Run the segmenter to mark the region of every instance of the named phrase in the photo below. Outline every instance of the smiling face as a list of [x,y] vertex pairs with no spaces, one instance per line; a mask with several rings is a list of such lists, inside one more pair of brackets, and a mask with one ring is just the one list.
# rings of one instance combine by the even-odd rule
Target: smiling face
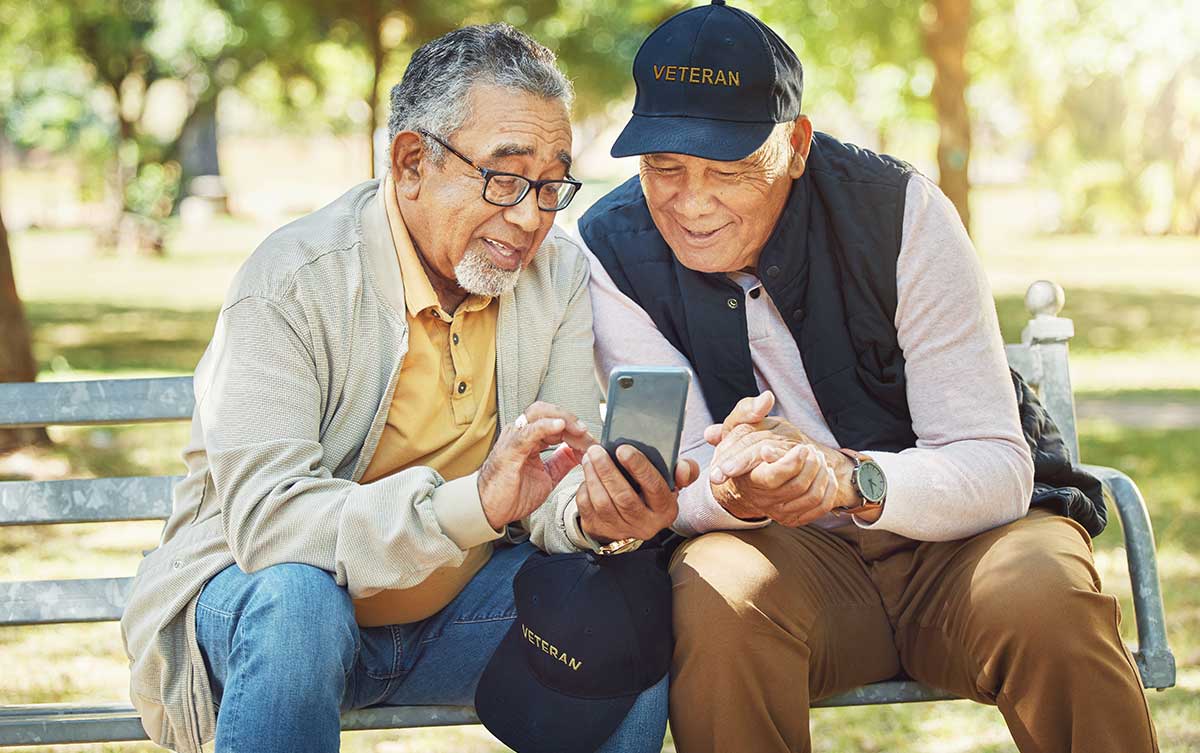
[[[478,171],[448,151],[440,165],[432,163],[419,135],[407,130],[398,134],[393,144],[393,175],[402,215],[436,290],[455,289],[494,297],[512,289],[521,270],[528,265],[554,223],[555,213],[539,211],[532,191],[515,207],[498,207],[482,199],[484,180]],[[454,134],[435,134],[479,166],[536,180],[563,179],[569,168],[572,137],[567,108],[559,101],[504,87],[480,84],[470,91],[470,117]]]
[[727,272],[754,266],[762,249],[770,236],[786,203],[793,180],[802,176],[811,138],[811,125],[804,115],[794,123],[779,127],[757,151],[739,161],[725,162],[678,154],[647,154],[640,159],[640,179],[651,215],[664,239],[684,266],[701,272]]

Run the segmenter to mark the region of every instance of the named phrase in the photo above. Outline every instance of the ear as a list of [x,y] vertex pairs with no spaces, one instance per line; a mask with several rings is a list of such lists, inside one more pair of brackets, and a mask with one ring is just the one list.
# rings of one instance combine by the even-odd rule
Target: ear
[[407,200],[415,200],[419,197],[422,176],[428,165],[424,159],[425,149],[422,137],[414,131],[401,131],[394,138],[391,147],[391,158],[390,167],[397,192]]
[[801,114],[796,118],[790,140],[793,151],[793,156],[788,168],[789,177],[796,180],[804,174],[811,146],[813,130],[811,122],[806,115]]

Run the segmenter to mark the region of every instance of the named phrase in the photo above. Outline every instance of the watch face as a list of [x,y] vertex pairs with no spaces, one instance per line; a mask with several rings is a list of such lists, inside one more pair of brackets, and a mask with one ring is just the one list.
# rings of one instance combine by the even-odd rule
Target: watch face
[[869,461],[861,464],[858,470],[858,487],[863,497],[869,502],[876,503],[884,499],[886,492],[886,480],[880,465]]

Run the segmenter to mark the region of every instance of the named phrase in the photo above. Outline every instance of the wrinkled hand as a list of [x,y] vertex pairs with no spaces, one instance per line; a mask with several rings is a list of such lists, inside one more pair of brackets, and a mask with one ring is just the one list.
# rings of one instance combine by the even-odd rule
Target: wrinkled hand
[[[572,414],[551,404],[539,401],[531,405],[524,413],[527,423],[523,426],[512,424],[504,428],[480,470],[478,484],[483,509],[489,523],[495,530],[525,518],[539,507],[558,483],[577,465],[583,452],[596,442],[584,424]],[[544,462],[539,453],[561,443],[560,447]]]
[[588,536],[601,543],[630,538],[646,540],[673,524],[678,514],[677,492],[692,483],[699,475],[698,465],[693,460],[683,459],[675,465],[676,491],[672,491],[659,471],[643,453],[629,445],[620,445],[616,451],[617,458],[641,488],[640,494],[631,486],[603,447],[596,445],[589,448],[582,458],[584,481],[579,487],[576,497],[581,527]]
[[848,479],[854,463],[835,449],[822,446],[785,420],[766,415],[774,405],[774,395],[765,391],[761,396],[741,400],[723,424],[710,426],[705,433],[706,440],[716,446],[709,477],[714,498],[734,516],[749,520],[768,518],[789,527],[805,525],[823,516],[836,506],[856,504]]

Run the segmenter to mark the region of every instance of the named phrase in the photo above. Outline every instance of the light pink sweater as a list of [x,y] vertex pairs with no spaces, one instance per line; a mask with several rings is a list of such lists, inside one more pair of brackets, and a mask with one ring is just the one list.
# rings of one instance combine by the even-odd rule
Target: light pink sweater
[[[875,523],[859,525],[891,531],[914,539],[933,541],[966,537],[1022,517],[1028,509],[1032,487],[1032,461],[1019,424],[1017,408],[990,289],[970,241],[952,204],[932,181],[917,174],[908,183],[901,249],[897,265],[898,304],[895,325],[906,362],[907,394],[917,446],[897,453],[859,447],[881,464],[889,484],[884,512]],[[824,419],[807,378],[796,343],[764,288],[749,296],[761,284],[752,274],[730,274],[748,294],[745,299],[749,342],[758,388],[774,390],[777,400],[773,413],[786,419],[817,441],[836,448],[837,442]],[[647,313],[619,291],[589,249],[597,369],[603,386],[614,365],[689,365],[684,356],[658,332]],[[714,530],[757,527],[730,515],[714,501],[709,484],[700,481],[682,491],[675,531],[690,536]],[[703,440],[703,428],[714,422],[695,380],[687,401],[681,456],[697,460],[705,480],[714,449]],[[818,525],[841,525],[844,519],[826,517]]]

